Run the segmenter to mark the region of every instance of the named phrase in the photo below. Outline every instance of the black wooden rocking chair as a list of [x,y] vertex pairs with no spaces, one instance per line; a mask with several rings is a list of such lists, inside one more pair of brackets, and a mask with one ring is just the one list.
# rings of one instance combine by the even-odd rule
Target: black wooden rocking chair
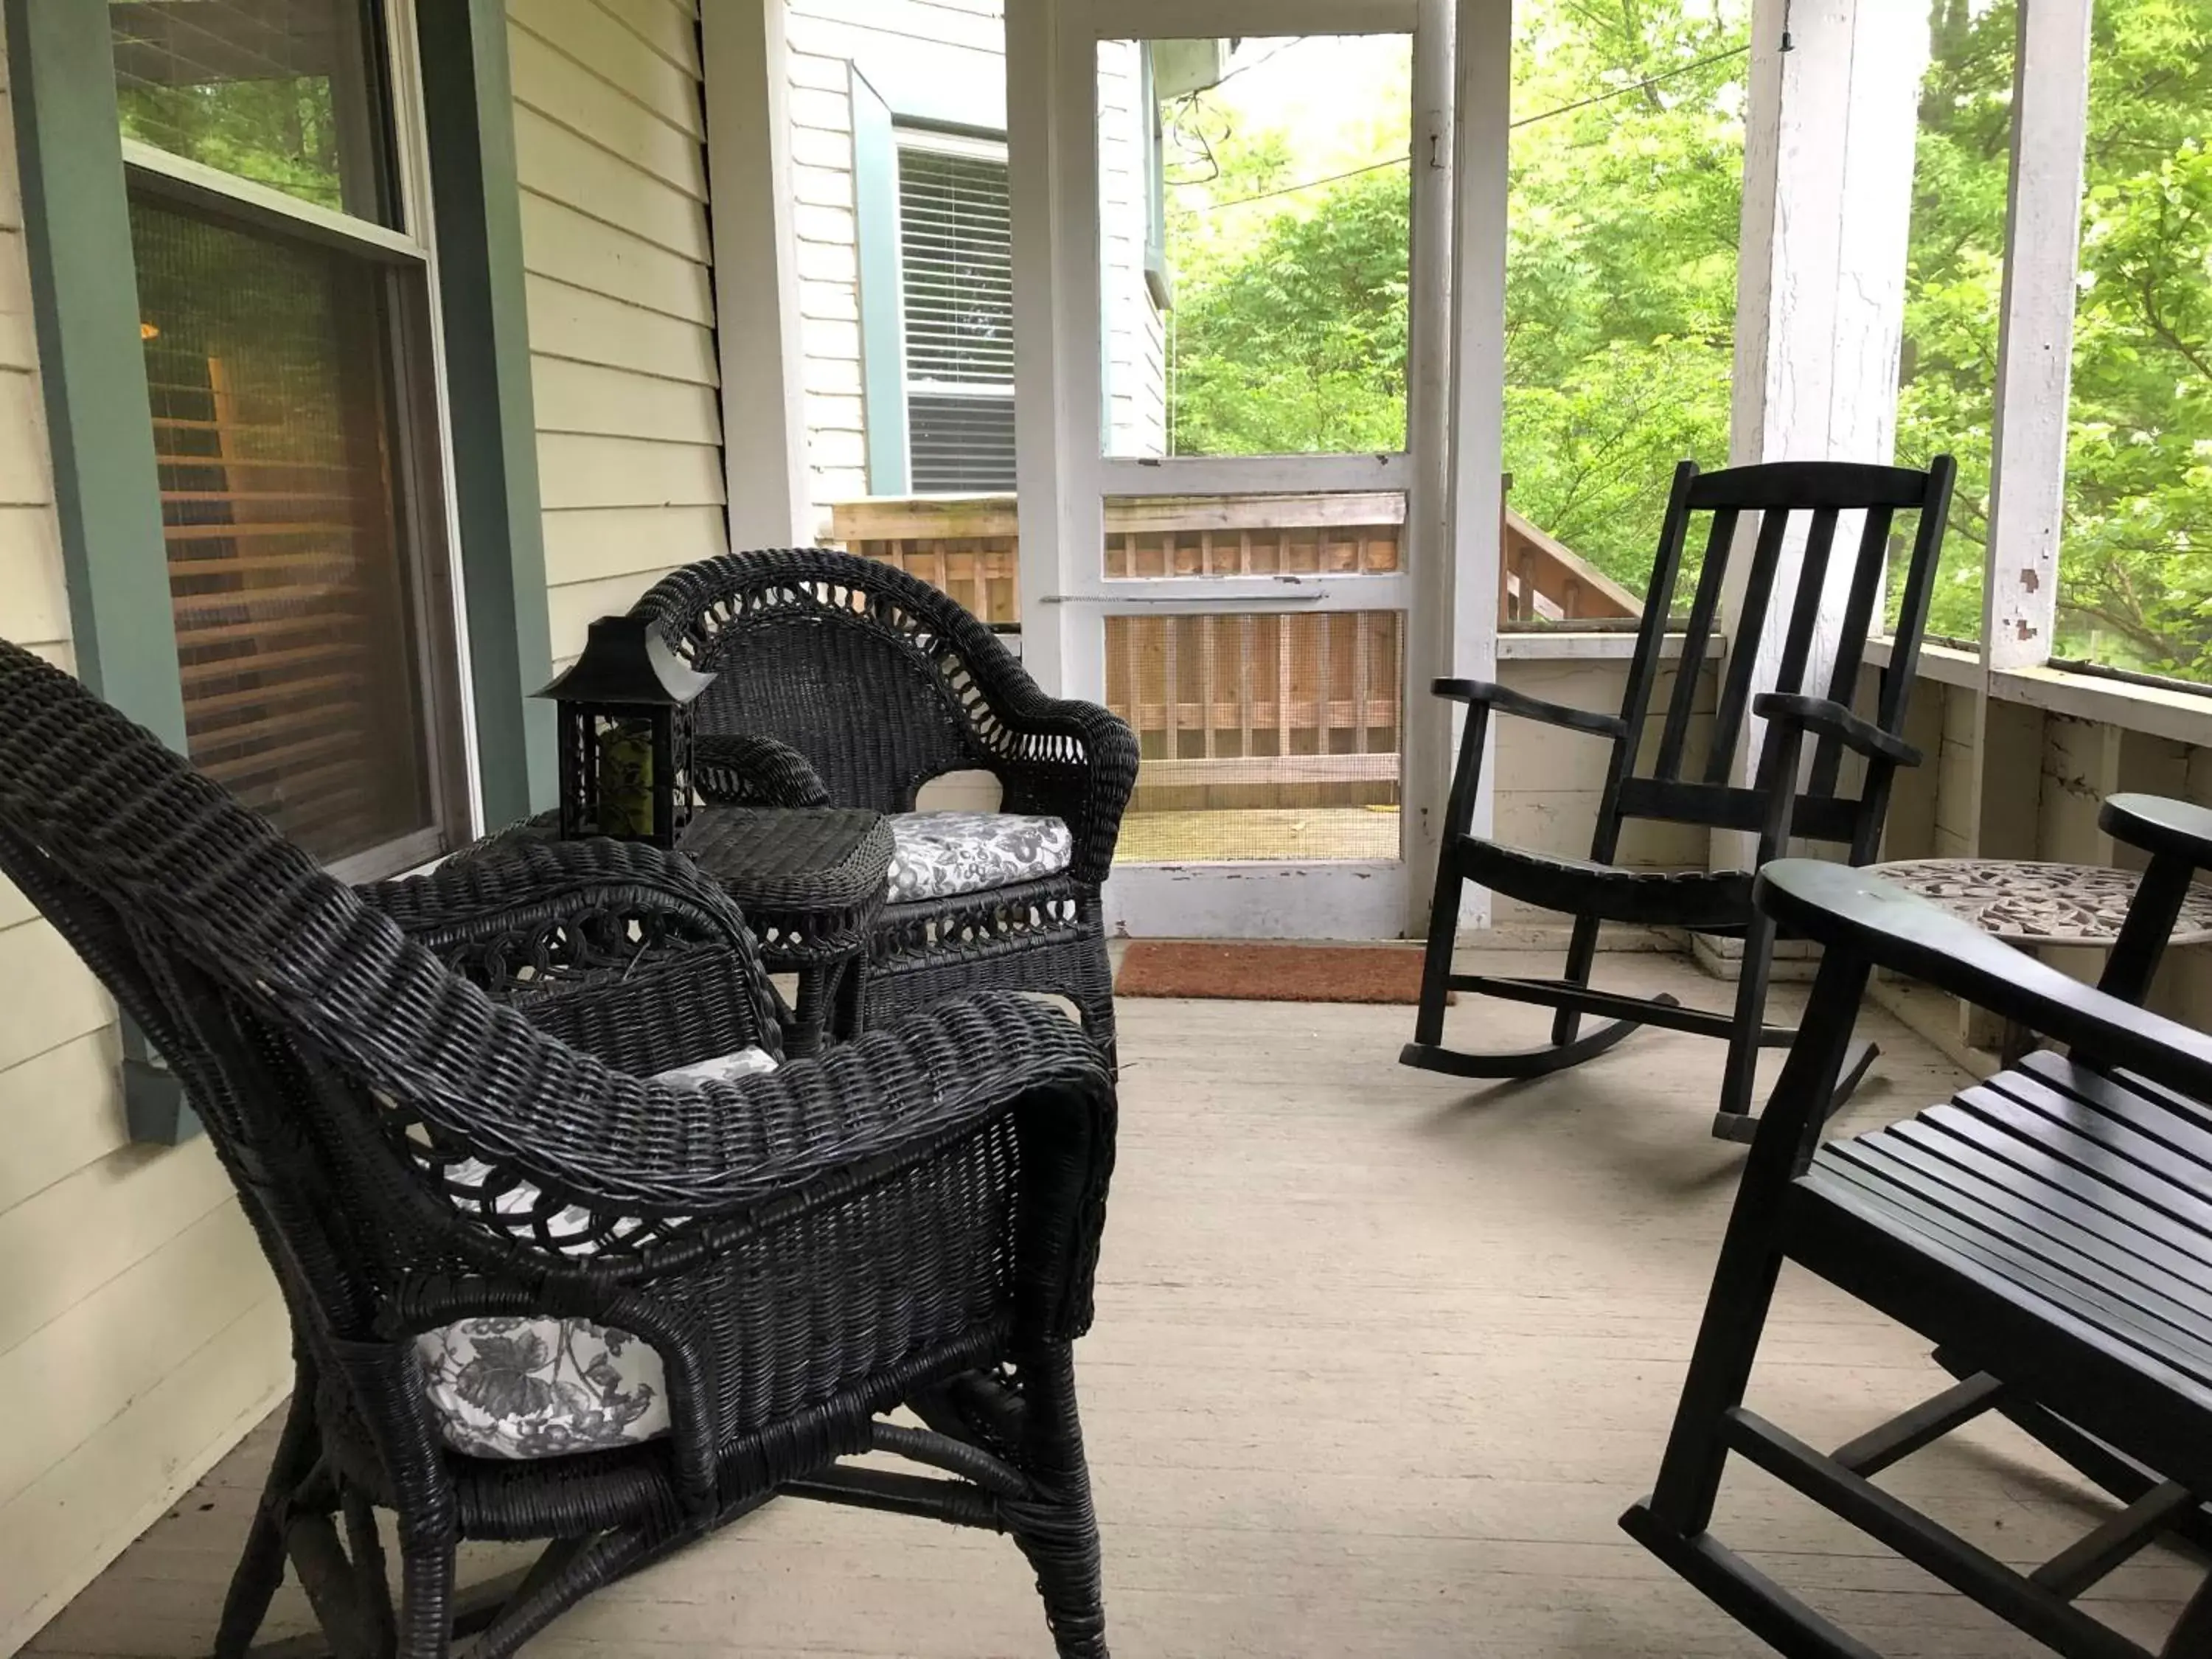
[[[1623,703],[1618,715],[1562,707],[1486,682],[1440,678],[1436,694],[1468,705],[1437,871],[1414,1040],[1401,1050],[1401,1063],[1472,1078],[1531,1078],[1582,1063],[1646,1024],[1728,1038],[1731,1042],[1714,1134],[1748,1141],[1756,1121],[1751,1101],[1758,1048],[1789,1043],[1795,1033],[1763,1023],[1775,927],[1753,908],[1750,871],[1652,871],[1615,864],[1623,826],[1637,817],[1757,834],[1761,866],[1797,837],[1844,845],[1854,866],[1875,856],[1894,770],[1921,757],[1901,737],[1956,469],[1947,455],[1925,471],[1847,463],[1776,463],[1703,474],[1686,460],[1675,471]],[[1511,848],[1469,834],[1491,712],[1531,719],[1610,742],[1613,752],[1588,860]],[[1737,1006],[1732,1017],[1591,988],[1600,927],[1606,921],[1743,939]],[[1450,971],[1465,882],[1575,917],[1563,977],[1504,978]],[[1790,620],[1772,688],[1755,694],[1756,653],[1745,647],[1729,653],[1702,768],[1686,753],[1700,670],[1711,648],[1731,553],[1747,514],[1759,518],[1738,613],[1741,639],[1756,639],[1772,605],[1787,604]],[[1443,1046],[1444,1007],[1455,990],[1555,1009],[1550,1043],[1517,1052],[1468,1053]],[[1880,598],[1897,514],[1918,515],[1891,654],[1871,720],[1850,708]],[[1671,696],[1648,771],[1640,755],[1692,519],[1710,514],[1710,527]],[[1864,513],[1826,695],[1807,695],[1820,603],[1839,523],[1845,513]],[[1731,785],[1729,775],[1747,712],[1767,722],[1754,785]],[[1805,524],[1802,556],[1790,592],[1781,572],[1793,520]],[[1838,1089],[1846,1097],[1874,1055],[1863,1045]],[[1865,763],[1856,795],[1844,793],[1844,750]],[[1807,738],[1815,743],[1809,779],[1800,778]],[[1584,1031],[1583,1016],[1604,1016],[1607,1023]]]
[[[1875,877],[1811,860],[1778,860],[1759,879],[1760,910],[1825,948],[1807,1018],[1753,1140],[1654,1492],[1622,1516],[1624,1528],[1777,1650],[1804,1659],[1875,1659],[1875,1651],[1758,1569],[1709,1531],[1728,1456],[1741,1455],[2069,1659],[2150,1659],[2150,1651],[2086,1612],[2078,1598],[2118,1565],[2164,1534],[2212,1540],[2212,1037],[2136,1006],[2193,870],[2212,864],[2212,815],[2182,804],[2121,795],[2106,805],[2104,827],[2154,854],[2100,989],[2083,985]],[[1742,1403],[1783,1261],[1791,1260],[1933,1341],[1955,1385],[1825,1454]],[[1942,1103],[1874,1132],[1821,1145],[1821,1128],[1871,972],[1878,966],[1910,975],[2072,1047],[2044,1051]],[[1875,1483],[1880,1472],[1994,1409],[2110,1491],[2124,1507],[2032,1572],[2021,1573]],[[2206,1581],[2157,1650],[2161,1659],[2200,1659],[2212,1650],[2212,1580]]]

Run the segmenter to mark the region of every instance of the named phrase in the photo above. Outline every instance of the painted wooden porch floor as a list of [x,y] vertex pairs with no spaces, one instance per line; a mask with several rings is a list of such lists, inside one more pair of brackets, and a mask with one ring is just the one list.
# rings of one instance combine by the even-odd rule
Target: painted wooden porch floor
[[[1736,1656],[1765,1651],[1615,1530],[1614,1518],[1653,1474],[1742,1152],[1706,1138],[1720,1050],[1695,1038],[1647,1032],[1583,1070],[1528,1086],[1466,1085],[1395,1066],[1410,1010],[1288,1005],[1124,1003],[1124,1122],[1095,1333],[1079,1351],[1117,1653],[1176,1659],[1362,1656]],[[544,1656],[1042,1656],[1048,1650],[1023,1564],[1005,1540],[893,1517],[787,1503],[586,1603],[526,1650]],[[2044,1651],[1773,1483],[1736,1465],[1716,1528],[1888,1655],[1965,1656]],[[56,1620],[28,1650],[46,1656],[203,1654],[271,1439],[266,1425]],[[1938,1385],[1918,1342],[1802,1276],[1785,1282],[1753,1402],[1808,1439],[1838,1443]],[[2002,1425],[1910,1461],[1883,1478],[2015,1564],[2043,1559],[2106,1511],[2057,1466]],[[1958,1075],[1884,1015],[1866,1016],[1886,1052],[1852,1115],[1865,1123],[1948,1094]],[[2198,1569],[2162,1553],[2139,1559],[2093,1593],[2096,1609],[2142,1638],[2161,1633],[2197,1582]],[[1609,981],[1721,1007],[1728,991],[1674,957],[1609,957]],[[270,1635],[301,1628],[301,1603],[289,1588]]]

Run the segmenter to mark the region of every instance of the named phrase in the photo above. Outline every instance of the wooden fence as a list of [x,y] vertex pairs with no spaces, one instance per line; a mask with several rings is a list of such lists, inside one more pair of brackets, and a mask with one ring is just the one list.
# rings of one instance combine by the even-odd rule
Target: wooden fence
[[[1107,701],[1138,732],[1144,763],[1134,805],[1143,811],[1389,805],[1397,799],[1403,677],[1403,616],[1395,611],[1284,613],[1271,608],[1262,614],[1118,614],[1105,618]],[[1404,497],[1394,492],[1115,499],[1107,502],[1101,571],[1108,578],[1156,579],[1398,572],[1402,568]],[[1019,622],[1015,498],[999,496],[860,499],[831,507],[830,541],[919,575],[992,623]],[[1506,514],[1500,617],[1528,620],[1634,616],[1635,597],[1510,512]]]
[[[1265,613],[1112,616],[1106,618],[1107,702],[1138,732],[1144,763],[1134,805],[1139,811],[1387,805],[1396,801],[1402,677],[1402,618],[1395,611],[1285,615]],[[1116,499],[1108,504],[1101,572],[1108,577],[1157,578],[1393,572],[1401,568],[1404,499],[1396,494]],[[895,565],[949,592],[987,622],[1018,620],[1014,500],[1002,496],[848,501],[832,508],[831,540]]]

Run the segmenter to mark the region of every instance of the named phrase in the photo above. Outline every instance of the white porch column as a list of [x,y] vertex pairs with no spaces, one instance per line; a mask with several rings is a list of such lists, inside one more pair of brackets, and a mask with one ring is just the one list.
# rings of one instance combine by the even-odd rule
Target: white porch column
[[1097,295],[1097,281],[1081,279],[1085,261],[1095,272],[1098,253],[1095,204],[1098,161],[1094,99],[1096,43],[1086,9],[1073,0],[1006,0],[1005,11],[1007,138],[1013,283],[1019,597],[1024,665],[1044,690],[1057,696],[1092,679],[1103,641],[1096,619],[1060,602],[1076,560],[1098,561],[1104,544],[1096,477],[1101,446],[1101,373],[1097,362],[1097,318],[1081,315],[1073,295]]
[[[1415,230],[1415,301],[1437,320],[1414,350],[1413,397],[1442,397],[1449,417],[1414,429],[1449,434],[1449,453],[1418,458],[1440,476],[1440,501],[1414,493],[1422,512],[1415,551],[1432,541],[1445,556],[1414,566],[1419,602],[1407,629],[1428,630],[1427,647],[1412,657],[1444,674],[1480,679],[1496,678],[1498,577],[1503,503],[1503,405],[1512,39],[1512,0],[1457,0],[1424,7],[1422,27],[1450,30],[1449,86],[1422,88],[1415,118],[1417,136],[1433,126],[1451,133],[1448,193],[1430,179],[1431,196],[1449,196]],[[1405,744],[1409,937],[1423,936],[1442,842],[1442,817],[1465,713],[1430,696],[1426,682],[1415,675],[1408,683]],[[1478,836],[1492,830],[1498,727],[1495,720],[1472,824]],[[1461,929],[1479,930],[1491,925],[1491,893],[1471,883],[1462,891]],[[1442,255],[1423,253],[1449,236],[1449,270]],[[1415,166],[1430,160],[1416,137]]]
[[[1919,83],[1929,53],[1925,7],[1897,0],[1755,0],[1749,68],[1729,463],[1838,459],[1887,464],[1893,457]],[[1738,558],[1723,601],[1730,651],[1756,650],[1763,684],[1778,663],[1788,615],[1778,605],[1759,639],[1741,638],[1736,618],[1746,561]],[[1848,560],[1832,562],[1824,611],[1829,624],[1814,645],[1814,676],[1826,675],[1849,580]],[[1750,837],[1717,834],[1715,858],[1737,863],[1748,855]],[[1745,781],[1761,733],[1753,720],[1737,767]]]
[[713,194],[713,253],[728,530],[732,548],[810,544],[817,538],[806,456],[796,250],[792,226],[785,0],[710,0],[702,9],[702,46],[708,167]]

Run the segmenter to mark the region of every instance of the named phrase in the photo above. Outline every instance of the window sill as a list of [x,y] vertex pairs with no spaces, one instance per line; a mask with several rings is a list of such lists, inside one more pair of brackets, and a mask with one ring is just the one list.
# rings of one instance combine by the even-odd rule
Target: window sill
[[[1634,655],[1638,636],[1631,632],[1595,630],[1583,632],[1544,630],[1516,633],[1501,631],[1497,637],[1497,657],[1499,661],[1539,660],[1627,661]],[[1662,635],[1660,655],[1664,661],[1680,660],[1684,636],[1676,632]],[[1708,647],[1708,662],[1717,659],[1720,645],[1717,636]]]
[[[1922,648],[1921,673],[1930,681],[1978,690],[1985,681],[1996,700],[2197,746],[2212,746],[2212,696],[2134,684],[2046,666],[1984,672],[1976,653],[1929,644]],[[1891,657],[1888,640],[1870,641],[1867,661],[1886,667]]]

